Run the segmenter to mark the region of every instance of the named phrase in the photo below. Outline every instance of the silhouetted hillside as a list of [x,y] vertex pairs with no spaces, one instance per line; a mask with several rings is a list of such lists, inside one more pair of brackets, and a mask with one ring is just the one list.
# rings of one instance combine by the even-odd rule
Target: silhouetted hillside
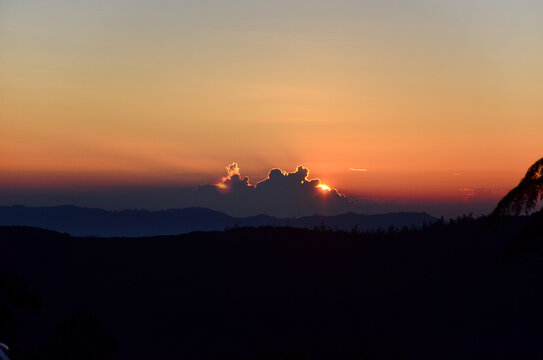
[[[503,260],[513,240],[525,232],[542,228],[539,220],[532,217],[509,217],[498,223],[490,223],[483,219],[462,218],[447,224],[437,222],[422,230],[380,231],[364,234],[274,227],[236,228],[222,232],[196,232],[184,235],[143,238],[81,238],[33,228],[0,227],[1,273],[4,279],[20,278],[11,289],[28,289],[18,295],[5,298],[6,286],[0,288],[0,303],[13,320],[9,337],[13,359],[50,359],[56,356],[31,357],[37,353],[61,354],[66,346],[75,360],[87,345],[82,339],[93,339],[101,352],[79,359],[192,359],[215,358],[255,359],[442,359],[481,358],[534,359],[543,357],[543,349],[540,345],[543,334],[543,265],[536,253],[528,253],[505,264]],[[18,305],[8,299],[31,299],[37,293],[40,306],[37,310]]]
[[312,228],[323,224],[328,227],[349,231],[355,226],[362,231],[388,227],[421,226],[425,223],[433,223],[436,219],[424,213],[396,213],[377,215],[360,215],[351,213],[335,216],[315,216],[285,219],[264,215],[242,218],[232,217],[223,213],[203,208],[191,208],[156,211],[137,210],[109,211],[72,206],[38,207],[10,206],[12,207],[0,207],[0,225],[33,226],[72,234],[78,236],[141,236],[172,235],[186,233],[194,231],[213,231],[238,226],[242,227],[251,226],[283,226]]
[[[497,217],[505,215],[519,215],[523,213],[528,214],[537,207],[538,203],[543,200],[543,157],[529,167],[525,175],[517,186],[508,192],[508,193],[498,204],[492,214],[493,217]],[[541,208],[539,212],[543,211]]]

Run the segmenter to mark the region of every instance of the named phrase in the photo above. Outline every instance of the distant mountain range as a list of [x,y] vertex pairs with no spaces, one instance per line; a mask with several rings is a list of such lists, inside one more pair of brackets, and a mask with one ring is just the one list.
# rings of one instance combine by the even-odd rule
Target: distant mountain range
[[323,225],[329,228],[350,231],[356,226],[359,231],[375,230],[380,228],[385,229],[392,225],[397,228],[414,226],[419,227],[426,223],[435,222],[435,218],[425,213],[409,212],[404,212],[375,215],[364,215],[349,213],[333,216],[326,216],[316,215],[297,218],[281,218],[265,215],[261,215],[246,217],[233,217],[218,211],[197,207],[159,211],[135,210],[109,211],[98,209],[85,208],[69,205],[49,207],[28,207],[18,206],[0,206],[0,225],[33,226],[67,233],[77,236],[121,236],[125,237],[181,234],[196,231],[210,231],[223,230],[230,227],[287,226],[297,228],[311,228]]

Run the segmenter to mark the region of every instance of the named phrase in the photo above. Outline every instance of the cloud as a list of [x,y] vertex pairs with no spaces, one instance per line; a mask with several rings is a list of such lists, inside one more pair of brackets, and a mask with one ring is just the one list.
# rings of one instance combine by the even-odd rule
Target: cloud
[[367,172],[368,170],[364,168],[349,168],[350,171],[363,172]]
[[[272,169],[265,179],[255,184],[251,184],[248,177],[242,177],[240,169],[237,163],[233,163],[226,167],[227,175],[212,187],[208,186],[200,186],[197,191],[205,195],[201,198],[207,199],[207,206],[236,215],[247,214],[258,214],[262,213],[279,216],[300,216],[316,214],[328,214],[349,211],[351,201],[335,189],[323,190],[320,179],[309,179],[309,170],[300,164],[293,173],[279,169]],[[212,189],[214,189],[217,197],[214,197]]]
[[507,189],[498,189],[500,190],[495,189],[475,188],[460,188],[458,190],[462,196],[462,200],[494,200],[502,198],[507,193]]
[[227,176],[222,178],[222,180],[220,181],[224,182],[227,180],[232,178],[232,176],[236,175],[240,175],[240,169],[237,163],[233,162],[235,163],[232,163],[226,167],[227,172]]
[[224,194],[230,192],[232,189],[242,187],[250,187],[248,176],[242,179],[240,173],[240,169],[237,163],[232,163],[226,167],[227,172],[227,176],[223,177],[220,182],[216,186],[218,191]]
[[474,197],[476,194],[475,189],[469,188],[462,188],[457,190],[462,193],[462,199],[465,201],[467,201]]

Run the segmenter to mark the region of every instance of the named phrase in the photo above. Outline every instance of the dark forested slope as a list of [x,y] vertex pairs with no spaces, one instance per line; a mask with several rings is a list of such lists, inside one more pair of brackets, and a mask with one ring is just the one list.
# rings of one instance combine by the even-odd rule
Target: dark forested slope
[[410,358],[425,359],[492,358],[543,358],[543,349],[540,344],[543,333],[543,264],[531,249],[504,262],[504,255],[526,226],[539,227],[531,218],[510,217],[497,223],[466,218],[450,224],[436,223],[423,230],[380,232],[365,234],[285,228],[237,228],[222,232],[199,232],[176,236],[144,238],[79,238],[34,228],[0,227],[0,252],[2,259],[0,285],[1,314],[12,322],[0,328],[0,341],[12,345],[12,359],[195,359],[206,358],[273,359],[357,358],[368,359]]

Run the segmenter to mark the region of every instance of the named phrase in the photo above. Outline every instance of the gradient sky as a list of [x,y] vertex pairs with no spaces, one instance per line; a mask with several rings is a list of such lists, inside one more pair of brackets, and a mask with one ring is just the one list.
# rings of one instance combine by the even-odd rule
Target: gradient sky
[[301,163],[323,182],[350,196],[376,199],[468,201],[478,196],[496,199],[517,184],[527,168],[541,156],[543,127],[543,4],[540,0],[346,1],[293,0],[253,1],[1,0],[0,11],[0,186],[13,188],[112,185],[189,185],[214,183],[224,175],[224,167],[235,161],[254,184],[266,177],[272,167],[294,170]]

